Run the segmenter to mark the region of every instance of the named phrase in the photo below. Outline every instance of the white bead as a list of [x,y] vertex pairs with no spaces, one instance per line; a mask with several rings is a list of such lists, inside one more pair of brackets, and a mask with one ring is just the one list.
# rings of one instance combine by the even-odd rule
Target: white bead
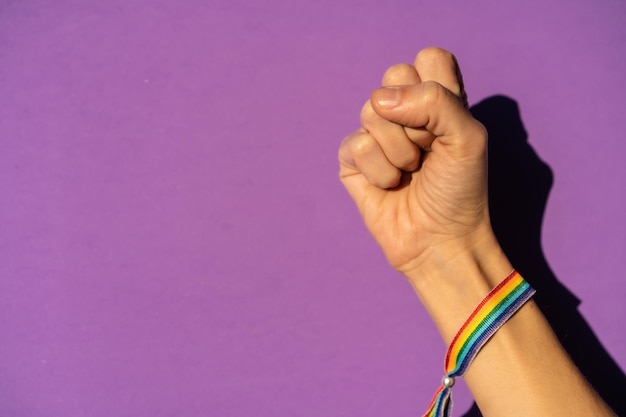
[[443,380],[442,378],[442,383],[443,387],[448,388],[450,388],[454,386],[455,381],[454,377],[444,376]]

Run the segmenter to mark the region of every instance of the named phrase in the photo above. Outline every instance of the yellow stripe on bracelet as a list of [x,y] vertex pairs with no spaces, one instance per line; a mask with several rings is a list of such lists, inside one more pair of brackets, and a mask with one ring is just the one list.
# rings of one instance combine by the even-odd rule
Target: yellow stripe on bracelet
[[513,271],[510,275],[491,291],[481,302],[465,322],[452,341],[448,349],[444,366],[446,374],[442,381],[442,385],[436,393],[424,417],[448,417],[451,401],[451,391],[454,384],[454,378],[463,375],[484,344],[490,339],[503,324],[531,298],[535,291],[521,276],[518,272]]

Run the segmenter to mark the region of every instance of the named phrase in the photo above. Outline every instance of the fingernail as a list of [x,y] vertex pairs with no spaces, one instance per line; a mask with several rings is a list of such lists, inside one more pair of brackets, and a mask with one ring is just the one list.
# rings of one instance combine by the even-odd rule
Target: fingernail
[[394,107],[398,105],[400,100],[400,89],[397,87],[384,87],[386,88],[381,88],[375,91],[374,95],[374,99],[380,107],[389,109]]

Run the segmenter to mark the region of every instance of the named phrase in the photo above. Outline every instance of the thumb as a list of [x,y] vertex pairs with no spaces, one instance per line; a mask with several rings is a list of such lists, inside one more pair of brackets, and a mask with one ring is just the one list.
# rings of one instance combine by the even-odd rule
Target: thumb
[[372,93],[371,104],[377,114],[390,121],[410,128],[424,128],[435,136],[437,140],[443,144],[455,146],[485,144],[486,140],[486,132],[482,124],[475,120],[458,97],[440,84],[433,81],[427,81],[420,84],[379,88]]

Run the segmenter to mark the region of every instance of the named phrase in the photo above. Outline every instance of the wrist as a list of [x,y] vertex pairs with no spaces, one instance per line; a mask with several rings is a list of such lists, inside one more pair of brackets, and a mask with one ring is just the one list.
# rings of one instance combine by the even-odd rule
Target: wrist
[[437,326],[445,342],[449,344],[461,325],[485,296],[498,284],[507,277],[513,268],[489,227],[469,238],[457,241],[451,241],[433,248],[420,266],[404,274]]

